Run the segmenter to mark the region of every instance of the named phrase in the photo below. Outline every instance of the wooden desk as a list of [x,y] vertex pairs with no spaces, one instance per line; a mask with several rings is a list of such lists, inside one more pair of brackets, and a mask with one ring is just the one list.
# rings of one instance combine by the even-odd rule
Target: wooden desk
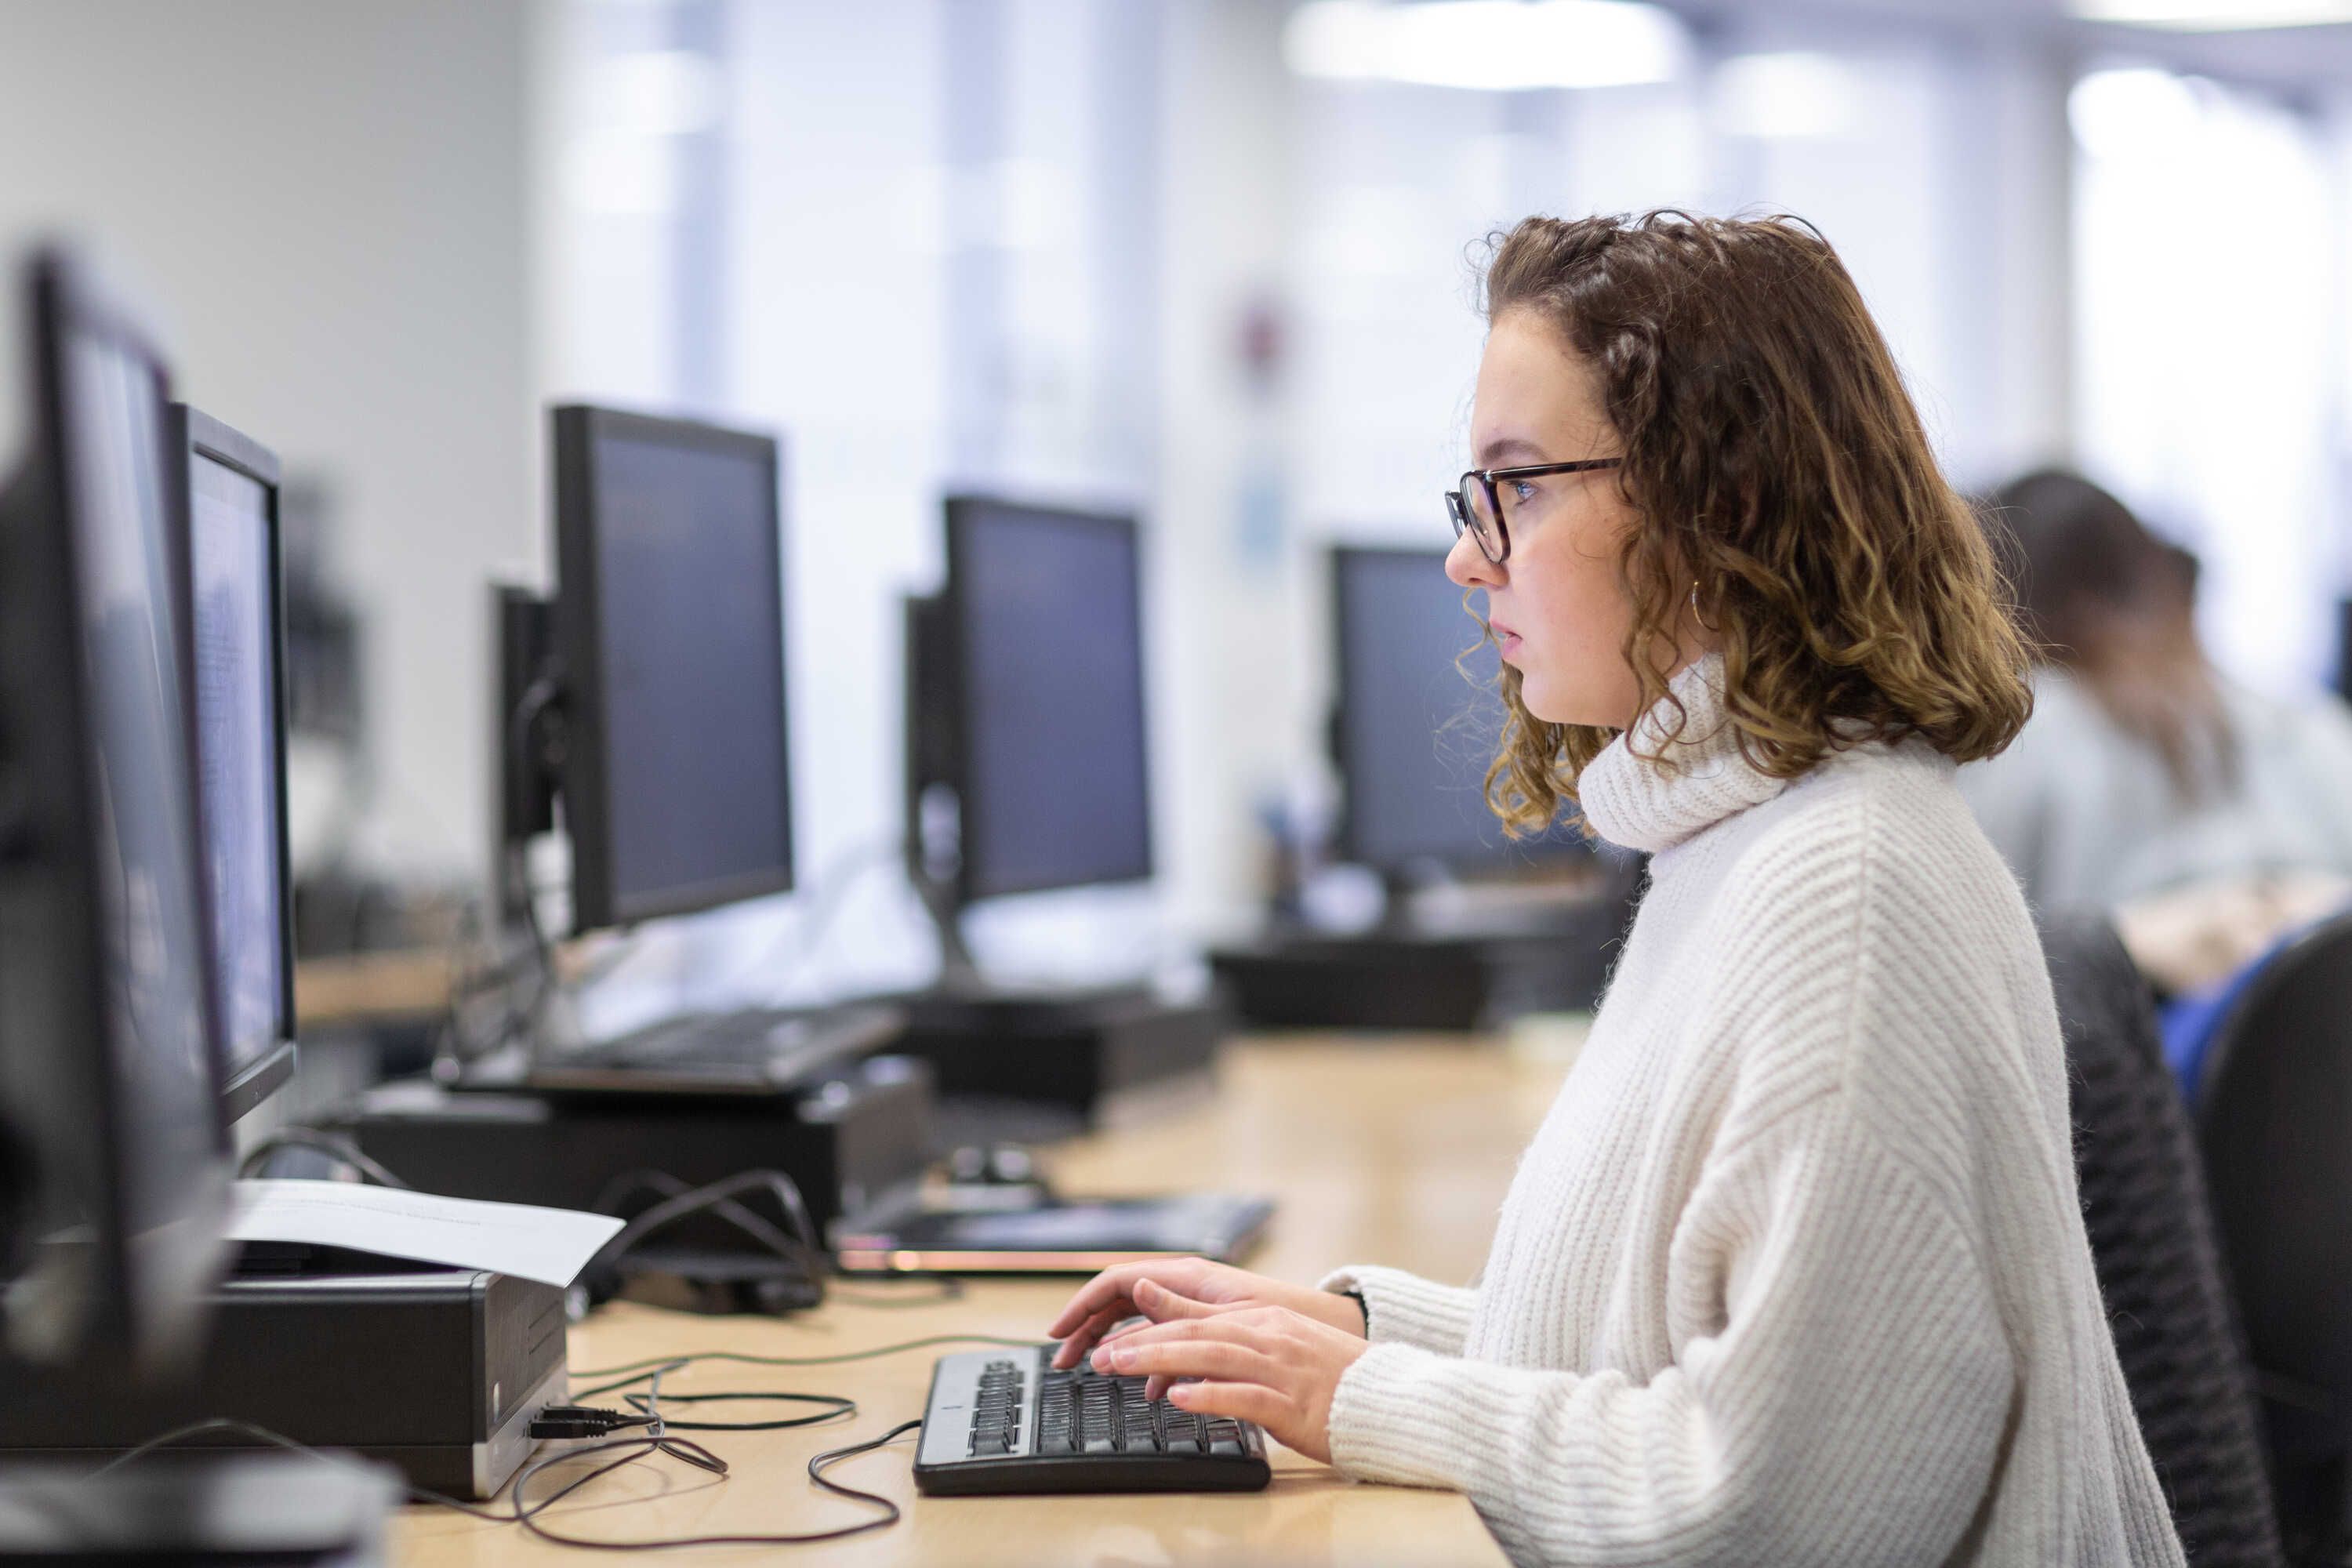
[[297,965],[295,982],[298,1021],[305,1028],[435,1016],[448,1007],[453,978],[453,958],[445,947],[305,960]]
[[[1563,1068],[1516,1059],[1494,1046],[1445,1039],[1354,1042],[1307,1037],[1243,1042],[1229,1049],[1214,1101],[1160,1124],[1086,1140],[1052,1152],[1051,1173],[1071,1192],[1149,1191],[1216,1185],[1270,1193],[1282,1204],[1271,1241],[1251,1263],[1266,1273],[1309,1281],[1342,1261],[1387,1261],[1445,1279],[1466,1279],[1481,1262],[1517,1155],[1552,1100]],[[1352,1484],[1287,1451],[1276,1451],[1272,1488],[1245,1496],[925,1499],[913,1490],[910,1437],[835,1468],[838,1479],[901,1500],[907,1517],[889,1530],[801,1552],[827,1564],[1282,1563],[1473,1565],[1505,1561],[1467,1500],[1453,1493]],[[921,1413],[935,1351],[919,1351],[862,1363],[799,1371],[700,1365],[665,1382],[667,1391],[780,1389],[846,1394],[861,1403],[855,1420],[786,1433],[709,1435],[734,1471],[723,1483],[664,1459],[631,1466],[592,1485],[550,1515],[566,1532],[628,1540],[689,1533],[812,1530],[857,1521],[872,1510],[815,1491],[803,1475],[808,1456],[873,1436]],[[975,1281],[963,1300],[940,1306],[881,1308],[836,1303],[790,1321],[695,1317],[623,1303],[572,1331],[571,1363],[578,1373],[678,1351],[722,1349],[776,1355],[826,1354],[952,1332],[1038,1335],[1074,1286],[1069,1281]],[[409,1509],[394,1525],[394,1562],[435,1567],[581,1561],[519,1531],[433,1509]],[[663,1553],[663,1562],[740,1562],[797,1550],[730,1548]]]

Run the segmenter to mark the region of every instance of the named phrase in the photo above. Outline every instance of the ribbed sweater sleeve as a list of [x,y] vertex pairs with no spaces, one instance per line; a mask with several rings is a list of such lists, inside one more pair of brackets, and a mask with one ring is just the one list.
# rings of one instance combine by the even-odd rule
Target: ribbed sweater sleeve
[[1643,1384],[1615,1371],[1584,1374],[1464,1360],[1393,1340],[1367,1350],[1339,1384],[1329,1420],[1335,1463],[1355,1478],[1457,1488],[1471,1496],[1517,1562],[1601,1563],[1942,1563],[1952,1556],[1988,1484],[2010,1415],[2016,1378],[1989,1279],[1946,1205],[1851,1113],[1844,1094],[1832,1090],[1792,1109],[1709,1161],[1677,1230],[1682,1318],[1706,1326],[1673,1347],[1672,1364]]
[[1376,1266],[1351,1266],[1336,1271],[1318,1283],[1323,1290],[1360,1293],[1364,1298],[1369,1338],[1373,1344],[1405,1344],[1449,1357],[1463,1354],[1477,1295],[1473,1289],[1444,1285],[1402,1270]]

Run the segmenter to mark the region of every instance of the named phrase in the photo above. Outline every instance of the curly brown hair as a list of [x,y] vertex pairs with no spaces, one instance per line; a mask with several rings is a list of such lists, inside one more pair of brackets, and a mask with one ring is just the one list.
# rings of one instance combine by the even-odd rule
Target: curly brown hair
[[[1820,232],[1792,216],[1727,220],[1662,210],[1640,217],[1530,218],[1489,237],[1484,310],[1489,323],[1523,310],[1547,321],[1593,371],[1624,454],[1615,478],[1633,513],[1619,567],[1634,614],[1622,652],[1641,682],[1642,711],[1673,701],[1672,739],[1688,720],[1665,683],[1685,602],[1720,643],[1728,716],[1746,760],[1772,777],[1792,778],[1850,744],[1916,736],[1961,763],[1999,752],[2031,712],[2027,648],[2009,616],[1990,549],[1972,510],[1943,477],[1894,360],[1851,279]],[[1505,731],[1486,782],[1489,804],[1513,836],[1543,832],[1573,803],[1576,777],[1619,731],[1539,721],[1522,703],[1519,673],[1507,666],[1500,680]]]

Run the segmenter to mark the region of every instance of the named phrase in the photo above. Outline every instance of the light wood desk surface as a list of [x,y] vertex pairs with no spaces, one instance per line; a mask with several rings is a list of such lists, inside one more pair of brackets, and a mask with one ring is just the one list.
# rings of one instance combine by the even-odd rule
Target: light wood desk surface
[[[1265,1193],[1280,1200],[1273,1234],[1250,1266],[1307,1282],[1343,1261],[1387,1261],[1446,1279],[1466,1279],[1481,1263],[1517,1155],[1558,1090],[1562,1066],[1517,1059],[1493,1043],[1448,1038],[1345,1040],[1307,1036],[1238,1042],[1226,1051],[1214,1100],[1154,1124],[1087,1139],[1049,1152],[1047,1170],[1070,1193],[1141,1192],[1214,1186]],[[1271,1489],[1244,1495],[927,1499],[913,1489],[912,1437],[835,1467],[836,1479],[901,1501],[902,1522],[846,1542],[796,1548],[719,1548],[662,1552],[661,1563],[820,1560],[825,1563],[1053,1564],[1497,1564],[1505,1560],[1469,1503],[1457,1494],[1347,1483],[1323,1467],[1277,1448]],[[662,1458],[628,1467],[587,1487],[547,1517],[563,1533],[623,1540],[730,1531],[800,1531],[856,1521],[873,1510],[814,1490],[803,1476],[809,1456],[875,1436],[921,1413],[936,1350],[804,1371],[703,1364],[666,1379],[664,1391],[775,1389],[845,1394],[860,1402],[856,1419],[784,1433],[698,1435],[733,1468],[724,1482]],[[789,1321],[698,1317],[622,1303],[571,1331],[573,1374],[657,1354],[713,1349],[785,1356],[824,1354],[954,1332],[1040,1336],[1075,1281],[978,1281],[955,1303],[881,1308],[836,1302]],[[520,1531],[432,1509],[411,1508],[394,1523],[393,1562],[422,1568],[583,1561]],[[753,1405],[716,1418],[760,1419],[779,1407]]]

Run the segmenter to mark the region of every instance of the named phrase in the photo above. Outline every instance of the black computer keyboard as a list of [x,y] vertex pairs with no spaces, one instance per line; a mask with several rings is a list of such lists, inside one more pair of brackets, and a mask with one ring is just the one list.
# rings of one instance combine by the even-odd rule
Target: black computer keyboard
[[887,1005],[849,1005],[818,1009],[754,1010],[672,1019],[533,1065],[530,1077],[533,1087],[561,1089],[766,1092],[792,1086],[820,1071],[887,1047],[903,1032],[904,1013]]
[[914,1470],[919,1489],[930,1494],[1250,1490],[1265,1488],[1270,1479],[1263,1431],[1253,1423],[1209,1416],[1142,1397],[1146,1379],[1051,1369],[1052,1345],[963,1352],[942,1357],[936,1367]]

